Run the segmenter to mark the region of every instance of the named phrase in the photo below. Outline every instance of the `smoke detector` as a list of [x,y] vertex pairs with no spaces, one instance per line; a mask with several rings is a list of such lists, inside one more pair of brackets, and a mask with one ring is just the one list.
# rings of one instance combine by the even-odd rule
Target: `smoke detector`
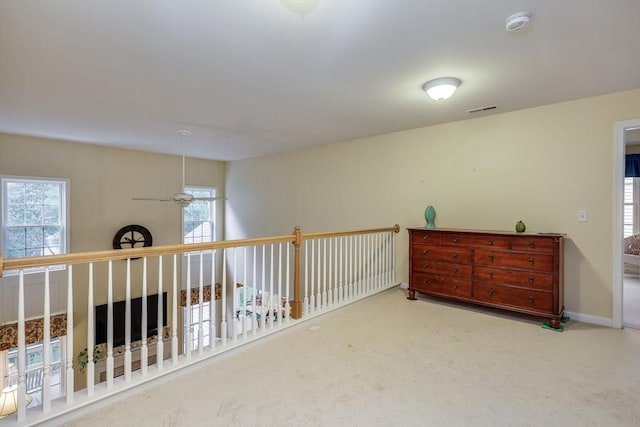
[[505,28],[507,32],[511,32],[520,30],[528,25],[530,21],[530,14],[527,12],[519,12],[508,17],[505,22]]

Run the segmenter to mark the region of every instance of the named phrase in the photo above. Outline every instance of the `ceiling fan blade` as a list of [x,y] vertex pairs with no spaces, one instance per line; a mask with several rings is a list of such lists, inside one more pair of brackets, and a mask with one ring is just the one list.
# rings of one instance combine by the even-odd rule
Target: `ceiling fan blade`
[[174,201],[174,199],[172,198],[143,198],[133,197],[132,200],[136,200],[151,201]]
[[191,200],[196,201],[206,201],[225,200],[229,200],[225,197],[195,197]]

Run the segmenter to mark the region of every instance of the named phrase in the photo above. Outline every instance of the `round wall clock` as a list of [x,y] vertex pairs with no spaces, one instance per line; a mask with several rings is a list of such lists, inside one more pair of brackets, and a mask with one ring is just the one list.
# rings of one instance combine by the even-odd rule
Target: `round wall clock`
[[152,236],[149,230],[143,226],[133,224],[122,227],[114,236],[113,241],[113,249],[128,249],[136,247],[147,247],[152,245]]

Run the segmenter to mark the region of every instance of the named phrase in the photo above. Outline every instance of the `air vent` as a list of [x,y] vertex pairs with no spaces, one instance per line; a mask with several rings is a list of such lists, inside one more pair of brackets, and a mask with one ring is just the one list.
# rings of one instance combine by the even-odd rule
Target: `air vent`
[[476,108],[468,110],[466,111],[471,114],[475,113],[488,111],[497,109],[497,105],[491,105],[493,106],[488,106]]

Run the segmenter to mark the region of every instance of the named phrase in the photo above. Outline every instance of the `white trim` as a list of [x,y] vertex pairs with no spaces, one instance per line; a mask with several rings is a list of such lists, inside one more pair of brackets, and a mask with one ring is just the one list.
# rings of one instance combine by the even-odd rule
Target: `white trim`
[[612,313],[611,326],[615,328],[622,328],[622,323],[623,315],[622,311],[623,299],[623,257],[623,188],[622,183],[624,178],[625,132],[626,130],[640,127],[640,119],[616,122],[614,126],[615,131],[614,148],[613,183],[613,261],[612,294],[613,304]]
[[579,313],[565,311],[564,315],[569,317],[572,321],[576,321],[608,327],[613,327],[614,323],[612,319],[608,318]]

